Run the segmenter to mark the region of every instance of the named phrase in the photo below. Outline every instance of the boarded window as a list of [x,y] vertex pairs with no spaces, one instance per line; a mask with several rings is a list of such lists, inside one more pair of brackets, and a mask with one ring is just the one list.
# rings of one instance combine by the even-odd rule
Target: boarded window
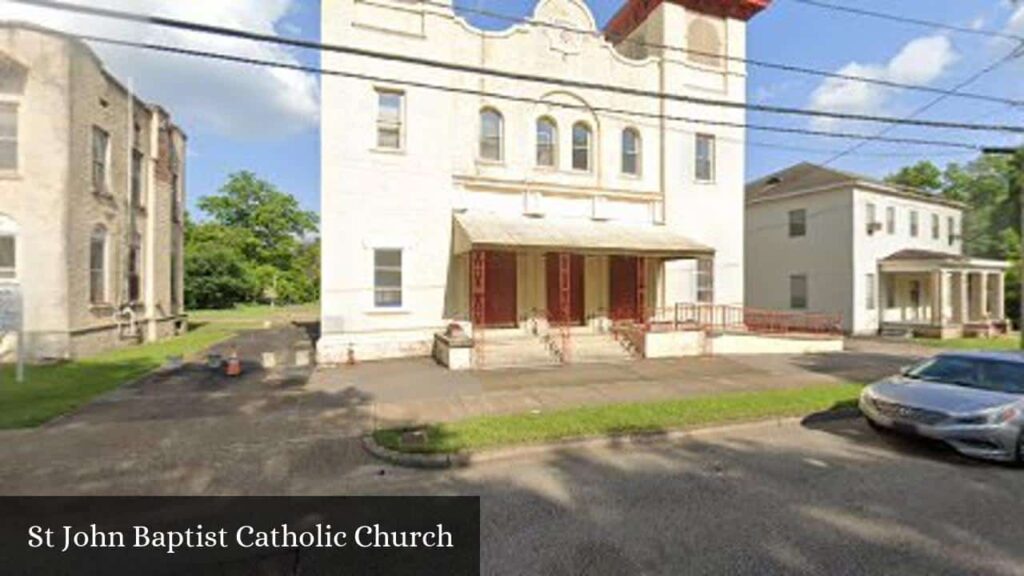
[[536,162],[538,166],[545,167],[555,167],[557,163],[557,126],[553,120],[549,118],[541,118],[537,123],[537,153]]
[[803,275],[795,275],[790,277],[790,305],[791,309],[800,310],[808,309],[808,283],[807,276]]
[[807,226],[806,224],[807,220],[806,210],[802,209],[797,210],[793,210],[788,213],[788,223],[789,237],[793,238],[806,236]]
[[696,139],[695,178],[699,181],[706,182],[714,181],[715,176],[715,163],[716,145],[715,136],[703,134],[697,134]]
[[0,103],[0,170],[13,171],[18,169],[18,106],[7,103]]
[[877,301],[877,286],[875,274],[867,274],[865,278],[866,308],[869,310],[875,310]]
[[374,253],[375,293],[375,306],[381,308],[400,308],[403,302],[402,285],[402,251],[395,249],[377,249]]
[[90,302],[94,304],[101,304],[105,303],[107,299],[106,278],[106,269],[107,253],[106,243],[107,238],[106,231],[101,228],[97,228],[93,233],[90,240]]
[[396,91],[378,90],[377,147],[385,149],[401,149],[403,138],[404,94]]
[[98,127],[94,127],[92,141],[92,180],[94,191],[98,193],[107,193],[108,171],[109,141],[109,133]]
[[720,68],[724,67],[725,45],[724,41],[725,25],[725,20],[703,16],[696,16],[689,25],[687,43],[688,59],[692,62],[705,66]]

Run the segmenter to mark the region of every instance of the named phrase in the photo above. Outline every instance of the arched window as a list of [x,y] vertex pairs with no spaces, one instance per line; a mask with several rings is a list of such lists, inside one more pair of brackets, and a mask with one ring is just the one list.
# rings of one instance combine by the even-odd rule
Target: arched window
[[573,152],[572,161],[572,166],[574,170],[590,171],[592,162],[592,148],[593,140],[591,127],[583,122],[578,122],[573,126],[572,137]]
[[17,278],[17,226],[14,220],[4,215],[0,214],[0,281],[7,280],[13,280]]
[[722,39],[722,32],[724,32],[724,21],[714,19],[704,16],[698,16],[692,21],[688,28],[688,40],[689,60],[702,65],[720,68],[724,66],[724,47]]
[[537,121],[536,130],[537,147],[536,154],[536,162],[537,166],[546,167],[553,167],[557,166],[558,132],[557,126],[554,120],[545,116]]
[[93,230],[90,240],[89,251],[90,273],[90,303],[95,304],[102,304],[107,303],[107,232],[103,226],[98,226]]
[[127,277],[128,275],[129,301],[135,303],[141,300],[142,243],[141,236],[134,232],[129,250],[128,265]]
[[633,128],[626,128],[622,134],[622,174],[635,175],[640,175],[641,157],[641,138],[639,132]]
[[480,158],[486,160],[499,161],[503,160],[503,117],[499,112],[493,109],[488,108],[481,111],[480,116]]

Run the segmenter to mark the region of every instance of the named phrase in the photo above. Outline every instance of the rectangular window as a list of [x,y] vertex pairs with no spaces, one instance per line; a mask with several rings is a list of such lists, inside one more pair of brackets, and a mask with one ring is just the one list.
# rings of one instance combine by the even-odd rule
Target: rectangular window
[[129,302],[139,302],[141,299],[141,242],[137,238],[129,248],[128,263],[128,278]]
[[915,238],[919,236],[919,213],[916,211],[910,211],[910,235]]
[[377,148],[398,150],[402,148],[403,134],[404,96],[402,92],[386,90],[377,90],[378,102],[377,135]]
[[698,134],[696,137],[696,157],[695,176],[696,180],[703,182],[710,182],[714,180],[715,174],[715,150],[716,144],[715,137],[710,135]]
[[181,222],[181,214],[179,198],[180,192],[179,188],[180,184],[179,176],[174,173],[171,177],[170,204],[171,216],[174,222]]
[[10,171],[14,171],[18,169],[18,108],[16,105],[7,103],[0,103],[0,170]]
[[932,238],[936,240],[940,239],[941,235],[941,230],[940,217],[936,214],[932,214],[931,222],[932,232]]
[[90,302],[94,304],[105,304],[106,298],[105,266],[106,264],[106,244],[104,236],[94,236],[90,242]]
[[896,289],[897,291],[896,283],[893,277],[889,276],[886,283],[886,309],[892,309],[896,307]]
[[875,310],[877,299],[877,287],[875,274],[867,274],[865,287],[866,291],[866,308],[869,310]]
[[895,207],[889,206],[886,210],[886,226],[887,234],[892,235],[896,234],[896,212]]
[[179,264],[179,252],[177,248],[172,248],[171,255],[169,280],[170,288],[170,301],[172,306],[172,310],[176,312],[179,304],[178,280],[179,274],[178,268]]
[[142,176],[143,166],[143,154],[136,149],[132,154],[131,177],[131,201],[133,207],[138,208],[143,205],[143,196],[142,192],[143,184]]
[[948,227],[948,243],[952,246],[956,242],[957,236],[956,225],[956,221],[954,217],[948,217],[947,225]]
[[374,253],[375,293],[375,306],[379,308],[400,308],[402,304],[402,251],[397,249],[377,249]]
[[709,304],[714,303],[714,261],[710,259],[699,259],[697,270],[697,302]]
[[94,192],[101,193],[108,193],[108,169],[109,141],[109,134],[97,126],[93,128],[92,149],[92,163],[93,167],[92,174],[92,179]]
[[0,235],[0,280],[16,278],[16,238],[12,235]]
[[877,209],[875,203],[866,203],[866,219],[868,224],[872,229],[877,222]]
[[806,236],[806,210],[802,209],[790,211],[788,215],[789,221],[789,237],[792,238]]
[[808,308],[808,281],[806,275],[794,275],[790,277],[790,308],[796,310],[804,310]]

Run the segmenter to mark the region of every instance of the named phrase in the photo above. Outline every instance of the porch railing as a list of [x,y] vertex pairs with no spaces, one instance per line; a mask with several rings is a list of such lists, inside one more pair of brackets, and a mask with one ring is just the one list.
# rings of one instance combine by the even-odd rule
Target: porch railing
[[766,334],[792,334],[839,335],[843,333],[843,318],[841,314],[822,314],[766,310],[733,305],[689,304],[680,303],[671,307],[651,309],[646,316],[646,328],[650,331],[677,331],[686,330],[737,331]]

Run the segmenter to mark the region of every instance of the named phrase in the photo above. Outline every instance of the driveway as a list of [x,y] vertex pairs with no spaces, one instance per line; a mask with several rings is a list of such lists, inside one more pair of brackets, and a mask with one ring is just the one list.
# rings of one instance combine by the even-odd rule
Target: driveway
[[[851,380],[867,380],[892,372],[908,359],[873,353],[787,357],[729,357],[566,367],[562,369],[451,373],[424,359],[362,364],[352,367],[313,370],[293,365],[296,350],[309,350],[309,334],[301,327],[250,332],[216,349],[224,353],[235,348],[246,361],[244,377],[231,379],[193,363],[179,371],[158,374],[102,397],[77,412],[35,430],[0,432],[0,494],[285,494],[340,493],[379,472],[381,467],[361,450],[360,435],[376,427],[411,421],[454,419],[485,414],[557,409],[561,407],[663,399],[720,392],[794,387]],[[265,370],[251,360],[268,351],[277,353],[280,366]]]

